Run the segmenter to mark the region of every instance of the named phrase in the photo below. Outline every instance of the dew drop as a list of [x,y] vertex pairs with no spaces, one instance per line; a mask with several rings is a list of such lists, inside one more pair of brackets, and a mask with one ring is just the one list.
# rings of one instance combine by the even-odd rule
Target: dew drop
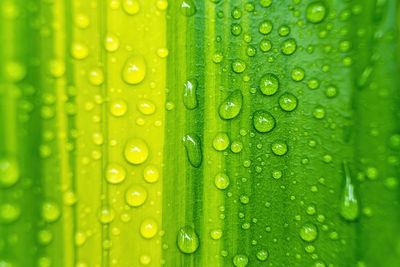
[[196,108],[198,104],[197,97],[196,93],[198,84],[196,80],[187,80],[184,85],[183,102],[185,106],[188,110],[192,110]]
[[194,230],[191,226],[185,226],[181,228],[180,228],[177,235],[177,245],[179,249],[182,253],[189,254],[193,253],[198,249],[199,245],[199,240],[198,236]]
[[218,151],[222,151],[228,148],[229,147],[230,141],[228,135],[225,133],[224,133],[221,132],[216,134],[213,140],[213,145],[214,149]]
[[253,125],[256,130],[261,133],[265,133],[269,132],[273,130],[276,124],[275,118],[268,112],[262,110],[258,110],[253,113]]
[[240,73],[244,72],[244,71],[246,68],[246,64],[243,60],[239,59],[235,59],[232,63],[232,70],[236,73]]
[[222,173],[218,173],[215,177],[214,180],[215,186],[219,189],[223,190],[227,188],[228,187],[230,183],[230,179],[229,178],[226,174]]
[[144,238],[149,239],[153,238],[157,233],[158,231],[158,226],[157,222],[154,219],[148,218],[144,220],[143,220],[140,227],[140,233]]
[[184,0],[181,2],[180,9],[181,12],[184,16],[189,17],[190,17],[194,15],[197,11],[197,9],[193,1],[194,0]]
[[326,17],[327,9],[323,2],[321,1],[317,1],[309,4],[306,9],[306,18],[309,22],[314,23],[318,23],[322,22],[325,18]]
[[296,67],[292,70],[291,75],[292,79],[295,81],[301,81],[303,80],[305,76],[305,72],[304,69],[303,69],[299,67]]
[[260,261],[265,261],[267,260],[269,255],[267,250],[261,250],[257,252],[256,255],[257,259]]
[[201,166],[202,160],[202,153],[201,142],[199,136],[196,134],[188,134],[183,137],[183,143],[186,150],[187,156],[189,161],[192,166],[197,168]]
[[279,80],[277,76],[271,73],[266,73],[268,74],[263,75],[260,80],[259,83],[259,87],[261,91],[264,95],[270,96],[275,94],[278,91],[279,87]]
[[45,202],[42,206],[41,210],[41,214],[44,221],[48,223],[52,223],[56,221],[60,218],[61,214],[61,211],[57,203],[48,201],[50,202]]
[[272,31],[273,25],[271,21],[270,20],[266,20],[262,22],[261,22],[259,26],[259,31],[260,33],[265,35],[270,33]]
[[126,13],[126,14],[130,15],[134,15],[138,13],[140,9],[140,5],[138,1],[136,0],[123,0],[122,5],[123,9]]
[[137,138],[131,138],[133,139],[129,139],[125,146],[124,154],[127,161],[133,164],[140,164],[146,161],[148,157],[149,153],[149,150],[147,145],[144,140]]
[[234,266],[239,267],[243,267],[247,266],[247,265],[249,261],[247,256],[242,254],[238,254],[234,256],[233,261]]
[[311,242],[315,240],[317,238],[318,234],[318,230],[316,226],[314,224],[310,223],[305,223],[301,228],[299,234],[301,238],[302,239],[307,242]]
[[219,240],[222,236],[223,233],[221,229],[214,229],[216,230],[212,230],[210,233],[211,238],[215,240]]
[[114,34],[110,33],[106,35],[104,42],[104,44],[106,51],[110,52],[114,52],[118,50],[120,45],[120,43],[119,38]]
[[126,176],[126,172],[125,168],[118,164],[114,163],[109,163],[106,169],[106,174],[105,174],[107,182],[111,183],[112,184],[118,184],[124,181]]
[[283,42],[281,46],[281,50],[284,55],[291,55],[296,51],[297,47],[297,45],[295,39],[291,38],[289,38]]
[[84,44],[78,42],[74,42],[71,48],[71,54],[73,58],[80,60],[84,59],[88,56],[89,52],[89,48]]
[[287,146],[286,142],[282,141],[277,141],[273,143],[271,147],[273,153],[278,156],[282,156],[286,154],[288,150],[288,146]]
[[340,208],[340,213],[343,218],[344,219],[348,221],[353,221],[357,219],[359,215],[359,206],[357,197],[355,191],[355,187],[353,183],[352,184],[352,180],[349,168],[347,162],[343,162],[343,169],[345,181],[341,199]]
[[1,204],[0,209],[0,223],[4,223],[6,224],[15,222],[20,216],[21,212],[19,207],[13,204],[7,203],[3,203],[5,204]]
[[324,108],[319,106],[320,107],[316,107],[313,112],[313,116],[317,119],[323,119],[325,116],[325,110]]
[[135,55],[127,59],[124,65],[122,72],[122,78],[125,82],[129,84],[134,85],[138,84],[144,80],[146,73],[146,63],[144,57],[139,55]]
[[109,108],[111,114],[116,117],[120,117],[126,114],[127,110],[127,104],[124,100],[120,99],[116,100],[115,100],[110,103]]
[[240,90],[235,90],[223,101],[219,107],[219,116],[223,119],[227,120],[232,119],[238,116],[242,108],[243,96]]
[[98,217],[100,222],[103,224],[107,224],[112,222],[114,220],[115,216],[115,211],[111,208],[107,206],[103,206],[99,211]]
[[91,84],[95,86],[99,86],[99,85],[103,84],[104,80],[104,76],[103,71],[99,68],[95,68],[91,70],[90,70],[88,74],[88,79]]
[[260,42],[259,46],[261,51],[263,52],[267,52],[271,50],[272,46],[272,42],[270,40],[263,38]]
[[146,190],[143,186],[139,185],[134,185],[130,187],[129,187],[126,192],[125,195],[125,199],[128,205],[132,206],[133,207],[138,207],[142,205],[143,205],[146,200],[148,195]]
[[260,5],[263,7],[267,7],[271,6],[272,2],[272,0],[260,0]]
[[149,183],[154,183],[158,181],[160,176],[160,174],[158,168],[154,165],[148,165],[143,171],[143,176],[145,181]]
[[279,104],[282,110],[290,112],[296,109],[298,101],[296,97],[293,94],[289,93],[285,93],[279,97]]
[[14,185],[18,182],[20,174],[19,168],[17,162],[18,161],[14,158],[1,158],[0,161],[0,187],[10,187]]

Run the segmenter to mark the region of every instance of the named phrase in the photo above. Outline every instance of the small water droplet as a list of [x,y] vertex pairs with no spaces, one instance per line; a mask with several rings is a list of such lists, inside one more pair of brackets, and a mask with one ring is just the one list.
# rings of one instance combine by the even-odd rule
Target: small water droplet
[[291,55],[296,51],[297,47],[297,45],[295,39],[291,38],[290,38],[286,40],[281,44],[281,50],[284,55]]
[[271,147],[273,153],[278,156],[282,156],[286,154],[288,150],[288,146],[287,146],[286,142],[282,141],[277,141],[273,143]]
[[238,116],[242,108],[243,96],[240,90],[235,90],[223,101],[219,107],[219,116],[223,119],[227,120],[232,119]]
[[196,93],[198,84],[196,80],[187,80],[184,85],[183,102],[185,106],[188,110],[192,110],[196,108],[198,104],[197,97]]
[[347,162],[343,162],[343,170],[344,174],[345,182],[343,190],[342,195],[340,206],[340,213],[343,218],[348,221],[353,221],[357,219],[359,215],[359,207],[358,200],[356,195],[354,183],[353,185],[352,180],[349,168]]
[[194,230],[191,226],[185,226],[181,228],[180,228],[177,235],[177,245],[179,249],[182,253],[189,254],[193,253],[198,249],[199,245],[199,240],[198,236]]
[[43,220],[48,223],[52,223],[56,221],[60,218],[61,214],[61,211],[57,203],[49,201],[50,202],[45,202],[42,206],[41,213]]
[[183,137],[183,143],[186,150],[187,156],[189,161],[192,166],[197,168],[201,166],[202,160],[202,153],[201,142],[199,136],[196,134],[188,134]]
[[[0,223],[8,224],[11,223],[15,222],[20,216],[21,212],[19,207],[13,204],[8,203],[4,203],[0,205]],[[0,265],[1,267],[1,263]]]
[[127,104],[124,100],[120,99],[116,100],[115,100],[110,103],[109,108],[111,114],[116,117],[120,117],[124,115],[127,111]]
[[267,260],[269,255],[267,250],[263,249],[263,250],[258,251],[256,254],[257,259],[260,261],[265,261]]
[[20,174],[20,173],[17,161],[15,158],[1,158],[0,161],[0,187],[10,187],[14,185],[18,182]]
[[104,42],[104,44],[106,51],[111,52],[117,51],[119,49],[120,43],[119,38],[114,34],[110,33],[106,35]]
[[304,69],[303,69],[299,67],[295,67],[291,72],[291,76],[294,81],[301,81],[303,80],[305,76],[305,72]]
[[130,15],[134,15],[138,13],[140,9],[140,5],[138,1],[136,0],[123,0],[122,5],[123,9],[126,13],[126,14]]
[[71,54],[73,58],[80,60],[84,59],[88,56],[89,52],[89,48],[84,44],[78,42],[74,42],[71,48]]
[[229,147],[230,141],[228,135],[225,133],[224,133],[221,132],[216,134],[213,140],[213,145],[214,149],[218,151],[222,151],[228,148]]
[[95,69],[90,70],[88,74],[88,79],[91,84],[95,86],[99,86],[99,85],[103,84],[104,80],[104,75],[102,69],[98,68],[93,68]]
[[125,147],[124,154],[127,161],[133,164],[140,164],[146,161],[148,157],[149,153],[149,150],[147,145],[144,140],[137,138],[133,138],[128,140]]
[[318,230],[316,226],[314,224],[310,223],[305,223],[301,228],[299,234],[301,238],[302,239],[307,242],[311,242],[315,240],[317,238],[318,234]]
[[229,186],[230,182],[230,180],[228,176],[224,173],[219,173],[215,176],[214,180],[215,186],[219,189],[223,190],[225,189]]
[[279,87],[279,80],[277,76],[271,73],[266,73],[268,74],[263,75],[260,80],[259,83],[259,87],[261,91],[264,95],[270,96],[275,94],[278,91]]
[[144,57],[139,55],[135,55],[127,59],[124,65],[122,72],[122,78],[125,82],[129,84],[134,85],[138,84],[144,80],[146,73],[146,63]]
[[126,176],[126,173],[125,168],[118,164],[114,163],[109,163],[106,169],[106,174],[105,174],[107,182],[111,183],[112,184],[118,184],[124,181]]
[[247,256],[242,254],[238,254],[234,256],[233,261],[234,266],[239,267],[243,267],[247,266],[247,265],[249,261]]
[[322,22],[325,18],[326,17],[327,9],[325,5],[322,1],[317,1],[309,4],[306,9],[306,18],[309,22],[314,23],[318,23]]
[[146,190],[143,186],[139,185],[134,185],[130,187],[129,187],[126,192],[125,195],[125,199],[128,205],[132,206],[133,207],[138,207],[142,205],[143,205],[146,200],[148,195]]
[[259,31],[260,33],[265,35],[270,33],[272,31],[273,25],[271,21],[270,20],[266,20],[262,22],[261,22],[259,26]]
[[103,224],[107,224],[112,222],[114,220],[115,216],[115,211],[111,208],[107,206],[103,206],[99,211],[98,217],[100,222]]
[[158,226],[157,222],[154,219],[148,218],[144,220],[143,220],[140,227],[140,233],[144,238],[149,239],[153,238],[157,233],[158,231]]
[[221,229],[214,229],[216,230],[212,230],[210,233],[211,238],[215,240],[219,240],[222,236],[223,233]]
[[253,113],[253,125],[256,130],[261,133],[265,133],[269,132],[273,130],[276,124],[275,118],[268,112],[262,110],[258,110]]
[[246,64],[243,60],[239,59],[235,59],[232,63],[232,70],[236,73],[240,73],[244,72],[244,71],[246,68]]
[[158,168],[154,165],[148,165],[143,171],[144,180],[149,183],[154,183],[158,181],[160,176],[160,174]]

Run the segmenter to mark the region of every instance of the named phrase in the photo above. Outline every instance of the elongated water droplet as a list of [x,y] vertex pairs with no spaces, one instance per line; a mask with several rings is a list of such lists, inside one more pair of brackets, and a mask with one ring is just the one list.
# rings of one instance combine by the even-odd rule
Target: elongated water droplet
[[196,80],[187,80],[184,85],[183,102],[186,108],[190,110],[192,110],[196,108],[197,106],[198,105],[196,92],[198,84]]
[[144,57],[139,55],[135,55],[127,59],[123,68],[122,73],[122,77],[125,82],[133,85],[138,84],[144,80],[146,73],[146,63]]
[[232,119],[239,115],[240,112],[242,107],[243,97],[243,96],[240,90],[235,90],[223,101],[219,107],[219,114],[221,118],[227,120]]
[[353,183],[352,182],[350,171],[347,162],[343,162],[343,168],[345,179],[345,183],[342,194],[342,197],[340,205],[340,213],[343,218],[348,221],[353,221],[357,219],[359,215],[359,206],[356,194],[355,193],[355,188]]
[[188,159],[191,165],[196,168],[200,166],[202,162],[202,152],[200,139],[198,135],[196,134],[188,134],[183,137],[183,143],[185,147]]
[[198,236],[194,230],[191,226],[185,226],[181,228],[180,228],[177,235],[177,245],[179,249],[182,253],[189,254],[193,253],[198,249],[199,245],[199,240]]

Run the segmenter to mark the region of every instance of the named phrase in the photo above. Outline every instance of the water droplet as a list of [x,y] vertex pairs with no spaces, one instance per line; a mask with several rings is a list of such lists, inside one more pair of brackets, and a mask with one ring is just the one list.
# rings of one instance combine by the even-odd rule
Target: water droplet
[[81,13],[81,14],[76,15],[75,18],[75,23],[79,28],[84,29],[88,27],[90,23],[90,20],[88,16],[84,14]]
[[296,51],[297,47],[297,45],[295,39],[291,38],[289,38],[283,42],[281,46],[281,50],[284,55],[291,55]]
[[265,35],[270,33],[272,31],[273,25],[271,21],[270,20],[266,20],[262,22],[261,22],[259,26],[259,31],[260,33]]
[[110,33],[106,35],[104,42],[104,44],[106,51],[111,52],[117,51],[119,49],[120,43],[119,38],[114,34]]
[[17,161],[15,158],[1,158],[0,161],[0,187],[10,187],[12,186],[18,182],[20,173]]
[[221,229],[214,229],[216,230],[212,230],[210,233],[211,238],[215,240],[219,240],[222,236],[223,233]]
[[271,73],[267,73],[260,78],[259,85],[260,89],[263,94],[269,96],[273,95],[278,91],[279,87],[279,80],[277,76]]
[[106,174],[105,174],[107,182],[111,183],[112,184],[118,184],[124,181],[126,176],[126,173],[125,168],[118,164],[114,163],[109,163],[106,169]]
[[88,47],[84,44],[78,42],[74,42],[71,48],[71,54],[73,58],[80,60],[84,59],[88,56],[89,52],[89,51]]
[[233,153],[237,153],[241,152],[242,148],[243,150],[243,145],[241,141],[233,141],[231,145],[231,150]]
[[156,3],[156,7],[160,10],[166,10],[168,7],[168,0],[158,0]]
[[129,187],[126,192],[125,195],[125,199],[128,205],[132,206],[133,207],[138,207],[142,205],[143,205],[146,200],[148,195],[146,190],[143,186],[139,185],[134,185],[130,187]]
[[149,153],[149,150],[147,145],[144,140],[137,138],[133,138],[128,140],[125,147],[124,154],[127,161],[133,164],[140,164],[146,161],[148,157]]
[[313,112],[313,116],[317,119],[323,119],[325,116],[325,109],[322,107],[318,107],[316,108],[315,108]]
[[246,68],[246,64],[243,60],[239,59],[235,59],[232,63],[232,70],[236,73],[240,73],[244,72],[244,71]]
[[278,33],[279,35],[283,37],[289,35],[290,31],[290,28],[288,26],[284,25],[283,24],[280,28],[279,26]]
[[63,60],[57,59],[52,59],[50,63],[50,72],[53,77],[57,78],[61,77],[65,74],[66,66],[65,68],[65,63]]
[[279,104],[282,110],[290,112],[296,109],[298,100],[297,99],[293,94],[289,93],[285,93],[279,97]]
[[138,13],[140,9],[140,5],[138,1],[136,0],[123,0],[122,5],[124,11],[129,15],[134,15]]
[[148,165],[143,171],[144,180],[149,183],[154,183],[158,181],[160,176],[159,171],[157,167],[153,165]]
[[271,50],[272,46],[272,42],[270,40],[263,38],[260,42],[260,50],[263,52],[267,52]]
[[180,9],[181,13],[185,16],[188,17],[193,16],[197,11],[197,9],[193,1],[191,0],[184,0],[181,2]]
[[127,59],[123,68],[122,73],[122,77],[125,82],[132,85],[138,84],[144,80],[146,73],[146,63],[144,57],[139,55],[135,55]]
[[236,7],[234,8],[233,9],[231,13],[232,18],[236,19],[240,19],[242,15],[242,13],[240,9]]
[[223,101],[219,107],[219,116],[223,119],[227,120],[232,119],[238,116],[242,108],[243,96],[240,90],[235,90]]
[[[15,222],[20,216],[20,214],[21,212],[19,207],[13,204],[7,203],[3,203],[5,204],[1,204],[0,209],[0,222],[6,224]],[[1,263],[0,265],[1,267]]]
[[256,130],[261,133],[265,133],[269,132],[273,130],[276,124],[276,122],[274,118],[269,112],[261,110],[260,110],[253,112],[253,125]]
[[258,251],[256,255],[257,259],[261,261],[265,261],[267,260],[269,255],[267,250],[261,250],[259,251]]
[[326,17],[327,9],[325,5],[322,1],[317,1],[309,4],[306,9],[306,18],[309,22],[314,23],[318,23],[322,22],[325,18]]
[[229,146],[230,141],[228,135],[225,133],[224,133],[221,132],[216,134],[213,141],[213,145],[214,149],[218,151],[222,151],[228,148]]
[[298,67],[296,67],[292,70],[291,75],[292,79],[295,81],[301,81],[303,80],[305,76],[305,72],[302,68]]
[[95,68],[91,70],[90,70],[88,74],[88,79],[91,84],[95,86],[97,86],[101,85],[104,81],[104,76],[103,71],[99,68]]
[[196,80],[187,80],[184,85],[183,102],[185,106],[188,110],[192,110],[196,108],[198,104],[196,92],[198,84]]
[[334,86],[329,86],[325,91],[326,96],[330,98],[333,98],[337,96],[338,92],[337,88]]
[[189,254],[193,253],[198,249],[199,245],[199,240],[198,236],[194,230],[191,226],[185,226],[181,228],[180,228],[177,235],[177,245],[179,249],[182,253]]
[[310,223],[305,223],[301,228],[299,234],[301,238],[302,239],[307,242],[311,242],[315,240],[317,238],[318,234],[318,230],[316,226],[314,224]]
[[243,267],[247,266],[247,265],[249,261],[247,256],[242,254],[238,254],[234,256],[233,261],[234,266],[239,267]]
[[343,167],[345,182],[343,190],[342,195],[340,206],[340,213],[343,218],[348,221],[353,221],[357,219],[359,214],[359,206],[355,190],[354,183],[353,185],[352,180],[349,168],[347,162],[343,162]]
[[197,168],[201,166],[202,160],[202,153],[201,142],[199,136],[196,134],[188,134],[183,137],[183,143],[186,150],[187,156],[189,161],[192,166]]
[[271,147],[272,151],[275,155],[282,156],[286,154],[288,150],[288,146],[287,146],[286,142],[282,141],[277,141],[273,143]]
[[267,7],[271,6],[272,2],[272,0],[260,0],[260,5],[263,7]]
[[147,239],[151,239],[152,238],[157,234],[158,230],[158,226],[157,222],[154,219],[148,218],[144,220],[143,220],[140,227],[140,232],[143,237]]
[[103,224],[107,224],[112,222],[114,220],[115,216],[115,211],[111,208],[107,206],[103,206],[99,211],[98,217],[100,222]]
[[57,203],[53,202],[45,202],[42,206],[41,213],[43,220],[48,223],[52,223],[56,221],[60,218],[61,214],[61,211]]
[[272,173],[272,177],[275,179],[280,179],[282,176],[282,171],[276,170],[275,169]]
[[241,34],[242,30],[242,29],[241,25],[237,23],[233,23],[231,26],[231,31],[232,35],[237,36],[239,36]]
[[109,108],[111,114],[116,117],[120,117],[124,115],[127,111],[127,104],[124,100],[120,99],[116,100],[115,100],[110,103]]
[[230,183],[230,179],[229,178],[226,174],[222,173],[218,173],[215,177],[214,180],[215,186],[219,189],[223,190],[227,188],[228,187]]

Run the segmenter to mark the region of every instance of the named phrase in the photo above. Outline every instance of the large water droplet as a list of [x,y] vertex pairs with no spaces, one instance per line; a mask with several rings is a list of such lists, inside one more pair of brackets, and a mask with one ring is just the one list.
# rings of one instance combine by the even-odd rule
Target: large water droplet
[[189,17],[194,15],[196,13],[197,9],[193,1],[194,0],[183,0],[181,3],[180,7],[181,13],[185,16]]
[[146,73],[146,63],[144,57],[139,55],[135,55],[127,59],[123,68],[122,73],[122,77],[125,82],[133,85],[138,84],[144,80]]
[[354,185],[352,182],[352,180],[349,168],[347,162],[343,162],[343,167],[345,182],[343,190],[342,195],[340,206],[340,213],[343,218],[348,221],[353,221],[357,219],[359,215],[359,206],[356,194]]
[[137,138],[133,138],[128,140],[125,147],[124,154],[127,161],[133,164],[140,164],[146,161],[148,157],[149,153],[149,150],[147,145],[144,140]]
[[199,240],[198,236],[194,230],[191,226],[185,226],[181,228],[180,228],[177,235],[177,245],[180,251],[186,254],[189,254],[193,253],[198,249],[199,245]]
[[327,9],[325,5],[322,1],[317,1],[309,4],[306,9],[306,17],[309,22],[314,23],[318,23],[322,22],[325,18],[326,17]]
[[197,106],[198,105],[196,92],[198,84],[196,80],[187,80],[184,85],[183,102],[186,108],[190,110],[192,110],[196,108]]
[[219,107],[219,114],[222,119],[232,119],[239,115],[240,112],[242,107],[243,98],[242,94],[240,90],[235,90],[223,101]]
[[261,110],[260,110],[253,112],[253,125],[256,130],[261,133],[266,133],[272,131],[275,126],[276,122],[274,118],[269,112]]
[[199,136],[196,134],[188,134],[183,137],[183,143],[186,150],[187,156],[190,163],[193,167],[200,167],[200,166],[202,162],[202,153],[201,142]]

